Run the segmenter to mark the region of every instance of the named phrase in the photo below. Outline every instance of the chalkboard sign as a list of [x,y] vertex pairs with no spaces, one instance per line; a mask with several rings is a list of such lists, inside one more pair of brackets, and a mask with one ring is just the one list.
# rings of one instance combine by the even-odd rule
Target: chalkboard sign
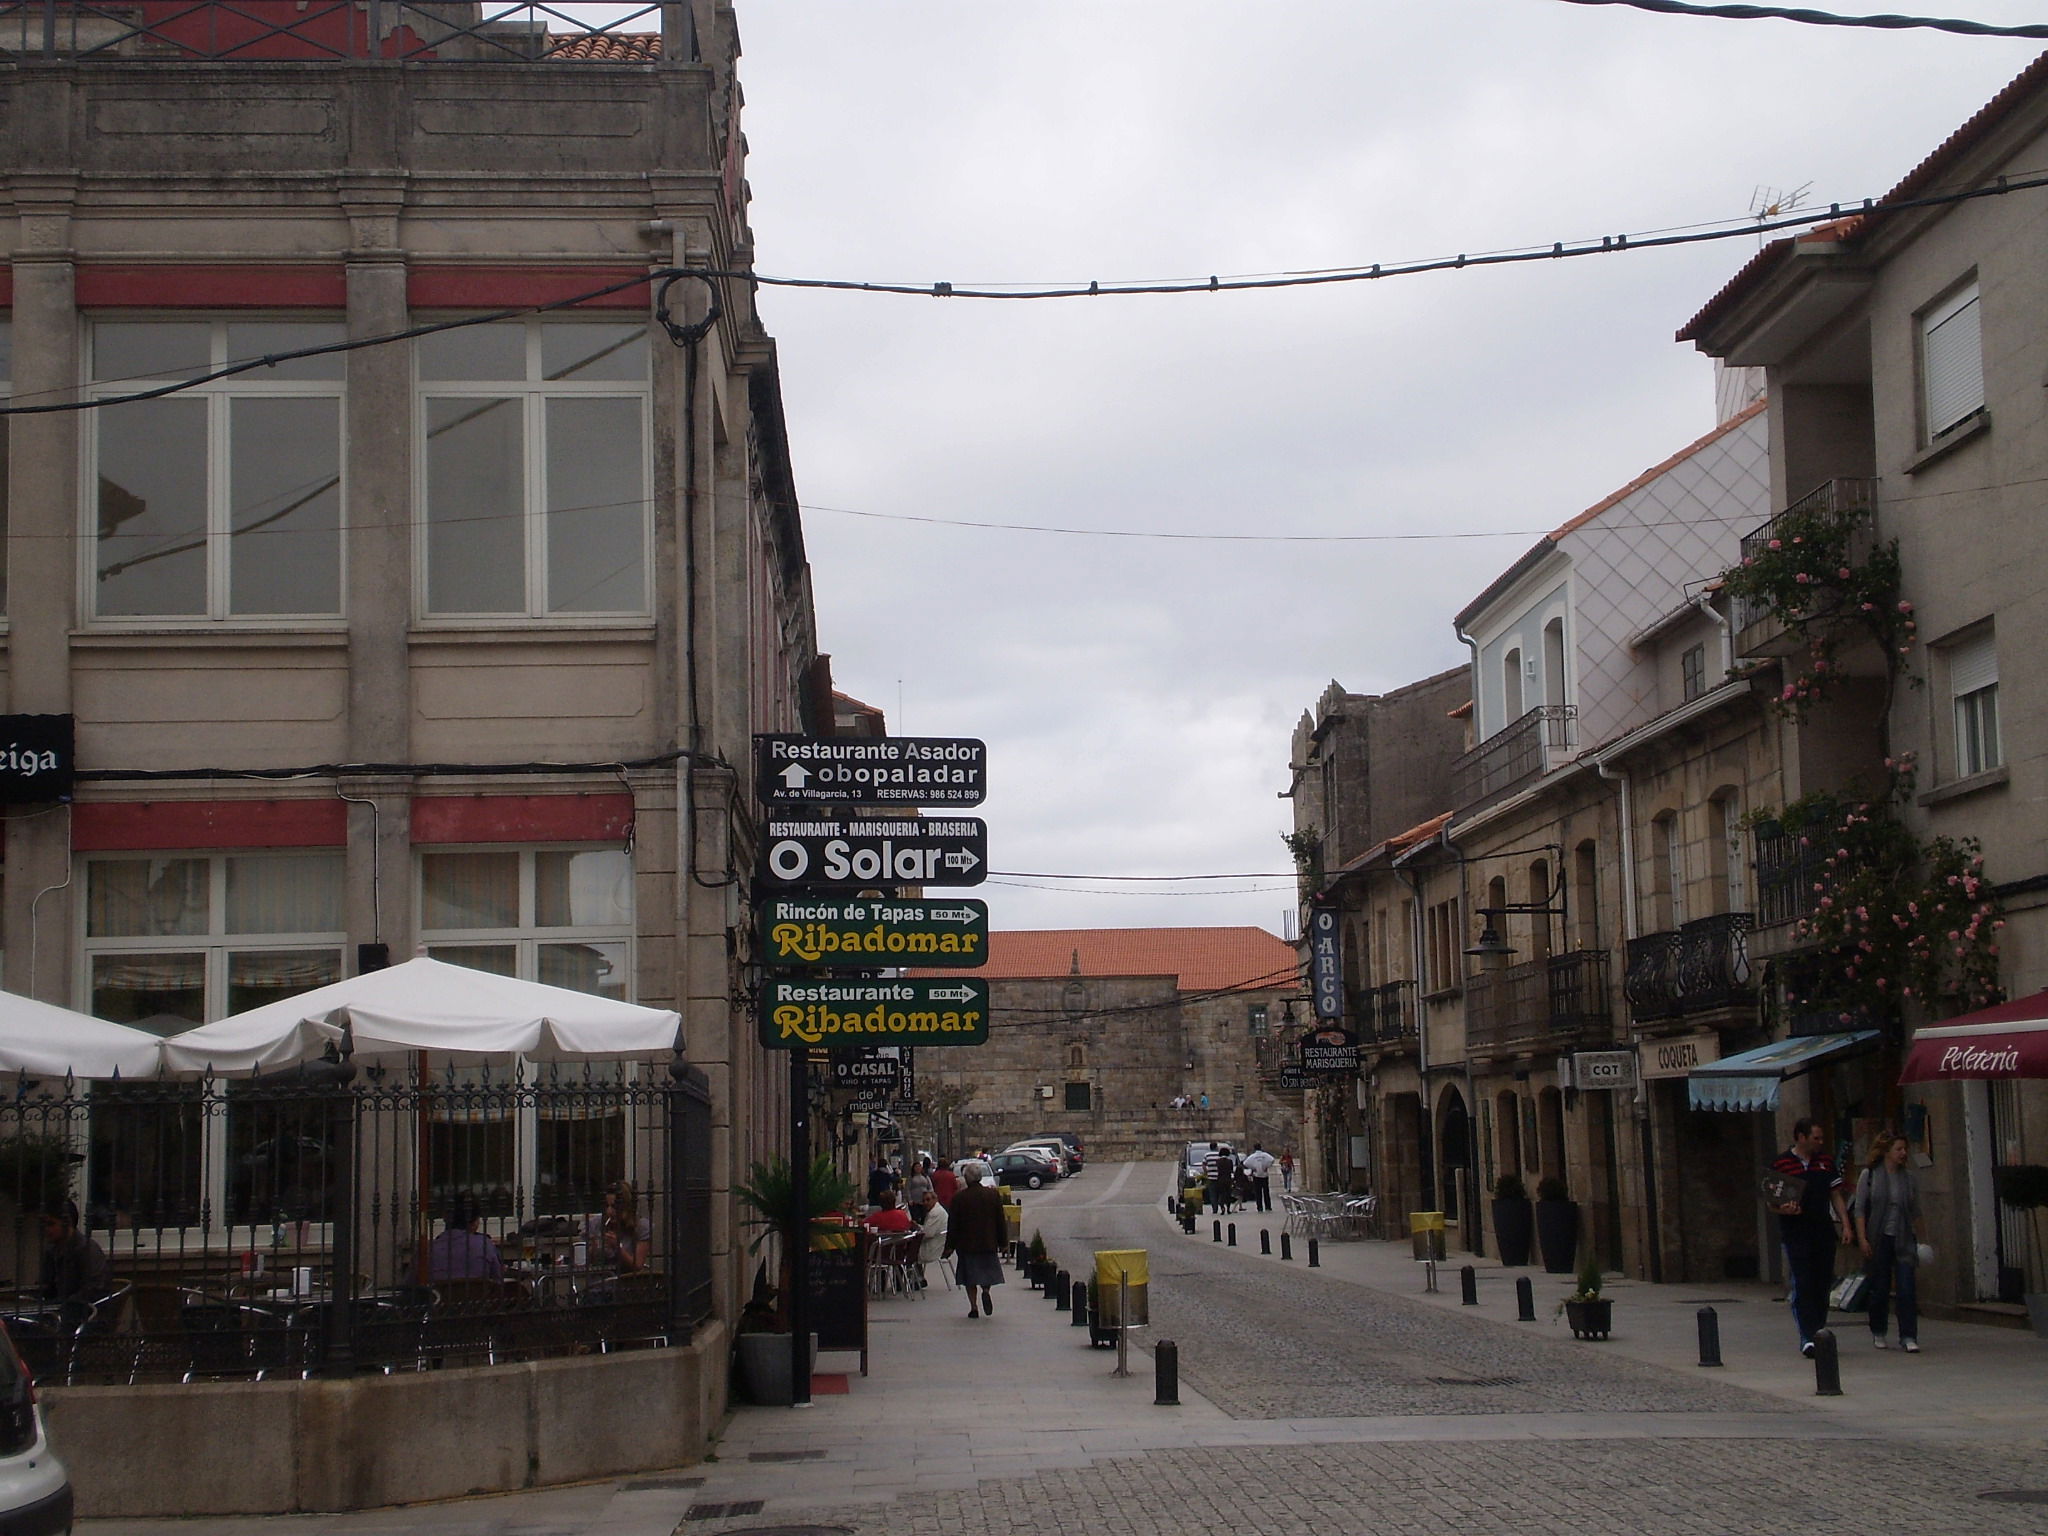
[[809,1327],[816,1333],[820,1350],[859,1350],[862,1376],[868,1373],[867,1306],[866,1264],[870,1238],[864,1231],[846,1232],[844,1246],[812,1249],[808,1256]]

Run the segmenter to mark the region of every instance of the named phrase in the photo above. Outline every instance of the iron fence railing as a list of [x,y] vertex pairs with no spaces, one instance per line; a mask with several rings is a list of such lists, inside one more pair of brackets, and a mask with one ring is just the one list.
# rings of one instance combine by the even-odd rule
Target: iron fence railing
[[1608,996],[1606,951],[1576,951],[1476,975],[1465,984],[1467,1052],[1478,1059],[1513,1051],[1567,1050],[1611,1040],[1612,1012]]
[[1465,809],[1492,799],[1547,770],[1557,755],[1576,747],[1577,711],[1574,705],[1544,705],[1533,708],[1452,763],[1452,802],[1455,809]]
[[[1874,539],[1871,523],[1878,487],[1876,479],[1844,477],[1826,481],[1740,540],[1740,554],[1746,561],[1769,549],[1772,541],[1794,537],[1794,529],[1813,534],[1837,550],[1839,559],[1853,564],[1867,557]],[[1784,628],[1783,617],[1766,605],[1739,597],[1732,605],[1731,620],[1738,654],[1753,654],[1781,634]]]
[[571,5],[478,0],[181,0],[0,0],[0,59],[172,62],[293,62],[378,61],[407,63],[698,62],[702,54],[689,0],[631,4],[604,21],[586,20],[587,9]]
[[504,1362],[684,1341],[710,1310],[710,1099],[702,1074],[689,1067],[608,1065],[505,1074],[478,1067],[431,1074],[327,1066],[256,1080],[38,1085],[0,1103],[0,1311],[39,1375],[64,1382],[128,1382],[329,1374]]
[[1815,909],[1814,877],[1820,861],[1809,845],[1798,836],[1784,831],[1777,823],[1761,823],[1753,832],[1754,860],[1758,891],[1755,927],[1766,928],[1789,923],[1807,915]]
[[1724,913],[1693,920],[1676,929],[1628,940],[1624,989],[1634,1021],[1647,1022],[1708,1009],[1753,1002],[1755,993],[1746,940],[1755,920],[1748,913]]
[[1417,1034],[1417,1021],[1415,1004],[1416,986],[1414,982],[1402,980],[1385,983],[1373,990],[1372,1036],[1383,1045],[1414,1041]]

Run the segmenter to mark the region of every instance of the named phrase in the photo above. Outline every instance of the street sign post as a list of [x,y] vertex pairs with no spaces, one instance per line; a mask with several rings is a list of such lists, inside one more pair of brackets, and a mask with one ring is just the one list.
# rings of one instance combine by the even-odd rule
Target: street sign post
[[890,818],[867,820],[769,820],[758,879],[766,888],[863,888],[908,885],[968,886],[981,884],[987,876],[986,826],[977,818]]
[[817,737],[783,734],[756,735],[756,793],[764,803],[786,805],[870,804],[875,805],[970,807],[980,804],[986,795],[986,751],[982,741],[963,738],[885,737]]
[[771,978],[764,982],[759,1020],[760,1042],[768,1048],[798,1049],[822,1043],[840,1047],[890,1044],[948,1046],[985,1044],[989,1033],[989,987],[985,979],[879,979]]
[[763,960],[768,966],[793,968],[914,965],[935,968],[975,968],[986,963],[988,951],[988,916],[986,903],[973,899],[933,900],[786,895],[770,898],[757,905],[757,919]]

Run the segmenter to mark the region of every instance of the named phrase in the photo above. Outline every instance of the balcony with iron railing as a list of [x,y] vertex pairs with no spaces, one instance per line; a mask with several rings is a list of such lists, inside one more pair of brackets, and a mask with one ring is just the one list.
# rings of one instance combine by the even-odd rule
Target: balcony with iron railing
[[1624,987],[1633,1020],[1639,1024],[1753,1003],[1755,994],[1746,940],[1755,920],[1748,913],[1721,913],[1688,922],[1673,930],[1643,936],[1627,941]]
[[[1413,1049],[1417,1038],[1416,985],[1413,981],[1402,980],[1385,983],[1369,991],[1372,1008],[1370,1019],[1370,1037],[1381,1046]],[[1360,1032],[1362,1036],[1367,1033],[1367,1015],[1360,1014]]]
[[1499,797],[1560,764],[1577,745],[1577,707],[1560,704],[1536,706],[1462,756],[1452,764],[1452,803],[1455,810],[1467,810]]
[[[1777,545],[1799,540],[1814,541],[1821,565],[1831,568],[1856,565],[1869,556],[1875,544],[1874,519],[1878,481],[1865,478],[1837,478],[1825,482],[1742,539],[1740,549],[1746,563]],[[1731,618],[1736,653],[1745,657],[1781,654],[1791,637],[1784,613],[1740,596],[1734,600]],[[1825,617],[1818,612],[1805,617]]]
[[1545,1051],[1567,1051],[1612,1042],[1613,1020],[1607,984],[1606,951],[1576,951],[1481,973],[1467,980],[1465,1019],[1468,1056],[1479,1059]]
[[288,6],[277,0],[0,0],[0,58],[140,62],[331,62],[362,60],[414,63],[588,63],[639,64],[698,61],[700,53],[691,5],[681,0],[648,0],[624,5],[608,20],[592,21],[586,7],[507,0],[307,0]]
[[1800,836],[1785,831],[1776,823],[1761,823],[1754,829],[1753,838],[1758,895],[1754,926],[1761,930],[1788,924],[1813,912],[1816,899],[1814,878],[1820,867],[1820,858]]

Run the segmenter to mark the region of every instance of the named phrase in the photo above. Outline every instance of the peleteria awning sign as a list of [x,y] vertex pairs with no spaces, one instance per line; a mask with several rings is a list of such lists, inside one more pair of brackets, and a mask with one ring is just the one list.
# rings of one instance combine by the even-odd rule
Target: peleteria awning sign
[[1915,1032],[1900,1080],[1902,1084],[1953,1081],[2048,1078],[2048,992],[2041,993],[1965,1014]]

